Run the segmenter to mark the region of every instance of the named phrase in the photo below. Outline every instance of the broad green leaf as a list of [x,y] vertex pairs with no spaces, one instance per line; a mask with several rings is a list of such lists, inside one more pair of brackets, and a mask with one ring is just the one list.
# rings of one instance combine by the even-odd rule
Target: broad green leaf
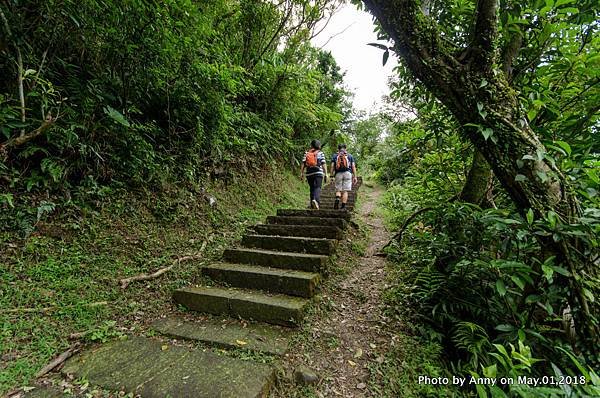
[[527,221],[530,226],[533,223],[534,219],[534,214],[532,209],[530,208],[526,214]]
[[[504,332],[510,332],[515,330],[516,329],[513,325],[505,324],[500,324],[495,327],[496,330]],[[508,355],[505,351],[504,353],[507,355]]]
[[104,108],[104,112],[113,120],[118,123],[126,127],[130,127],[130,124],[124,116],[123,114],[113,108],[109,106],[105,106]]
[[500,295],[500,296],[504,296],[506,294],[507,290],[505,285],[502,279],[498,279],[496,282],[496,289]]
[[378,43],[368,43],[367,45],[375,47],[381,49],[385,51],[388,51],[388,46]]
[[483,135],[485,140],[486,140],[493,134],[493,130],[490,128],[485,128],[482,132]]
[[512,274],[511,279],[521,290],[524,290],[525,284],[523,280],[518,276],[517,275],[513,275]]
[[572,151],[571,147],[567,142],[563,141],[555,141],[554,143],[565,151],[568,156],[571,156]]
[[515,182],[527,181],[527,177],[526,176],[521,174],[517,174],[515,177]]

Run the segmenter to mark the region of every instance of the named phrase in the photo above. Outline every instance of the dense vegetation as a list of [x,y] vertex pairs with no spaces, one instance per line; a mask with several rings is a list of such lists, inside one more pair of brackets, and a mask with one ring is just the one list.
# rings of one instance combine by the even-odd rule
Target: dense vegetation
[[[68,333],[85,331],[92,342],[143,326],[143,316],[168,310],[168,292],[195,277],[181,268],[162,282],[124,293],[113,282],[117,278],[150,270],[182,254],[207,250],[209,260],[246,225],[268,213],[273,202],[301,203],[287,188],[300,189],[288,174],[280,175],[281,164],[293,164],[312,137],[329,144],[351,137],[362,170],[368,168],[388,189],[385,204],[390,225],[398,231],[388,252],[394,266],[393,286],[388,293],[389,310],[426,342],[428,359],[422,368],[434,375],[472,375],[494,377],[585,375],[586,384],[535,387],[520,385],[480,386],[462,391],[483,397],[599,395],[600,294],[598,239],[600,232],[600,64],[599,11],[595,1],[551,0],[357,1],[374,14],[381,39],[393,39],[393,47],[378,42],[386,60],[393,51],[402,59],[385,112],[350,120],[350,108],[339,68],[331,55],[309,45],[316,25],[339,2],[327,0],[172,0],[163,2],[82,0],[0,1],[0,302],[2,306],[0,392],[28,382],[42,364],[68,344]],[[397,373],[387,367],[385,376],[393,387]],[[429,361],[439,355],[446,361],[444,370]],[[429,385],[427,394],[447,394]],[[95,302],[111,302],[109,306],[88,307]]]
[[327,2],[288,0],[276,5],[269,2],[224,0],[149,2],[127,1],[57,1],[8,1],[1,5],[0,77],[0,156],[1,206],[6,209],[22,203],[24,192],[50,192],[68,196],[73,187],[83,187],[84,192],[97,191],[109,183],[156,187],[166,180],[175,179],[193,184],[210,174],[223,177],[233,171],[259,170],[273,160],[293,158],[310,138],[331,136],[348,111],[339,70],[330,54],[312,47],[309,42],[314,24],[328,13]]
[[295,165],[312,138],[333,139],[350,110],[340,71],[331,55],[310,45],[316,22],[330,13],[333,1],[286,0],[276,3],[256,0],[148,1],[55,0],[49,1],[8,0],[0,2],[0,305],[0,395],[14,387],[26,385],[44,364],[70,345],[69,334],[84,332],[88,340],[99,341],[127,329],[139,331],[148,316],[171,310],[170,293],[175,288],[192,282],[197,276],[192,268],[177,267],[158,281],[123,291],[115,281],[122,277],[152,272],[179,257],[203,251],[207,261],[217,257],[225,245],[234,240],[249,222],[257,222],[276,206],[299,206],[303,185],[285,169]]
[[[477,386],[478,396],[594,396],[599,393],[597,332],[599,323],[597,308],[600,283],[598,276],[600,218],[599,177],[600,39],[598,35],[598,10],[592,3],[568,1],[509,2],[481,1],[428,2],[396,1],[364,1],[379,20],[382,37],[392,37],[397,45],[391,48],[403,58],[388,103],[388,111],[372,117],[369,123],[383,125],[380,129],[365,128],[358,144],[376,142],[383,128],[388,134],[368,161],[377,179],[389,185],[386,202],[391,224],[398,232],[389,252],[396,265],[396,286],[389,295],[393,308],[419,320],[416,330],[427,341],[439,341],[448,357],[448,373],[494,377],[586,375],[587,385],[506,386]],[[459,64],[456,74],[476,81],[445,81],[453,87],[431,87],[441,83],[429,64],[440,67],[439,62]],[[556,201],[547,201],[548,190],[559,180],[562,199],[570,195],[576,211],[570,214]],[[414,35],[399,25],[407,22],[390,19],[389,7],[394,7],[401,19],[414,12]],[[524,153],[511,141],[521,134],[537,144]],[[450,104],[447,89],[461,95],[460,104]],[[440,47],[424,49],[424,36]],[[527,169],[528,162],[539,166],[533,176]],[[516,185],[536,179],[527,189]],[[489,33],[493,43],[481,43]],[[506,110],[497,100],[512,104]]]

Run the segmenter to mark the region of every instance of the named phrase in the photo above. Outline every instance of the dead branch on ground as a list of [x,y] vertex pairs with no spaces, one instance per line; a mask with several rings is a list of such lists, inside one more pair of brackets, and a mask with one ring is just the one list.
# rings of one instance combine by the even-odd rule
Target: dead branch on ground
[[205,241],[202,245],[199,253],[198,254],[179,257],[174,260],[169,266],[162,268],[151,274],[141,274],[134,276],[126,278],[121,279],[117,282],[120,283],[122,289],[127,288],[130,283],[134,282],[154,279],[160,276],[169,271],[179,264],[183,261],[193,260],[196,259],[201,258],[203,252],[206,246],[207,242]]
[[69,349],[62,353],[45,366],[36,374],[36,378],[42,377],[54,369],[62,364],[75,353],[79,350],[80,343],[73,343],[69,348]]

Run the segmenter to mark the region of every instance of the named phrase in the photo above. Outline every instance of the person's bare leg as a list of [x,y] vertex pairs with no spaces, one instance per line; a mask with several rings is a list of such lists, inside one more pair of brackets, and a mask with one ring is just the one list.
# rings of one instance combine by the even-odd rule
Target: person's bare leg
[[342,203],[346,204],[348,199],[348,191],[344,191],[342,195]]

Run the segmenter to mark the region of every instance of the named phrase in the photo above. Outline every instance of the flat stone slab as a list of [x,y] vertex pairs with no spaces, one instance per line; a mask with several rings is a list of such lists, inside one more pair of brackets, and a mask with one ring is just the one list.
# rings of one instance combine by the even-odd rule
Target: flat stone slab
[[288,329],[272,325],[250,324],[241,325],[239,321],[230,319],[224,322],[213,320],[204,320],[196,322],[189,321],[174,317],[159,319],[152,324],[153,329],[167,336],[179,339],[198,341],[214,346],[224,348],[240,348],[281,356],[287,351],[292,332]]
[[36,384],[32,386],[35,389],[25,392],[23,396],[27,398],[65,398],[65,394],[64,394],[62,389],[55,386],[44,386]]
[[242,239],[242,244],[244,247],[259,248],[270,250],[277,250],[289,252],[306,253],[326,255],[332,254],[335,250],[336,242],[334,239],[302,237],[285,236],[263,235],[259,235],[245,234]]
[[229,288],[207,287],[190,287],[177,290],[173,293],[174,300],[192,310],[215,314],[227,314],[235,317],[239,316],[246,319],[250,319],[287,326],[295,326],[302,320],[305,306],[310,302],[304,298],[282,295],[270,295],[255,291],[240,290]]
[[337,217],[342,218],[346,220],[350,220],[351,216],[350,212],[342,210],[330,210],[322,209],[316,210],[294,209],[277,209],[277,216],[287,216],[310,217]]
[[284,216],[267,216],[267,224],[300,225],[334,226],[343,229],[347,228],[347,221],[341,218],[325,217],[320,218],[314,217],[306,217]]
[[273,381],[274,371],[269,365],[220,356],[213,353],[174,345],[140,337],[131,337],[125,340],[117,341],[84,352],[69,360],[63,369],[63,373],[86,379],[92,384],[109,390],[130,392],[146,398],[189,397],[210,398],[214,397],[231,398],[244,397],[251,398],[266,397]]
[[[335,239],[341,239],[342,235],[342,230],[339,228],[331,226],[303,225],[289,225],[267,224],[260,224],[253,227],[258,234],[266,235],[289,236]],[[337,211],[340,213],[348,213],[345,211]],[[320,212],[320,210],[312,210],[316,212]]]
[[212,279],[226,284],[232,286],[249,289],[265,290],[265,291],[309,298],[313,296],[320,281],[320,274],[312,272],[299,271],[241,264],[215,263],[206,266],[202,268],[202,273]]
[[322,270],[326,267],[328,258],[327,256],[312,254],[273,251],[261,249],[238,248],[234,249],[228,249],[224,251],[223,258],[227,261],[238,263],[252,264],[261,265],[269,267],[314,272],[318,272]]
[[[320,205],[320,209],[327,210],[332,209],[330,210],[335,210],[334,208],[334,204],[333,202],[329,203],[325,202],[322,202]],[[354,209],[355,206],[352,204],[346,204],[346,205],[345,209],[349,211],[355,210]],[[341,202],[340,205],[341,207]]]

